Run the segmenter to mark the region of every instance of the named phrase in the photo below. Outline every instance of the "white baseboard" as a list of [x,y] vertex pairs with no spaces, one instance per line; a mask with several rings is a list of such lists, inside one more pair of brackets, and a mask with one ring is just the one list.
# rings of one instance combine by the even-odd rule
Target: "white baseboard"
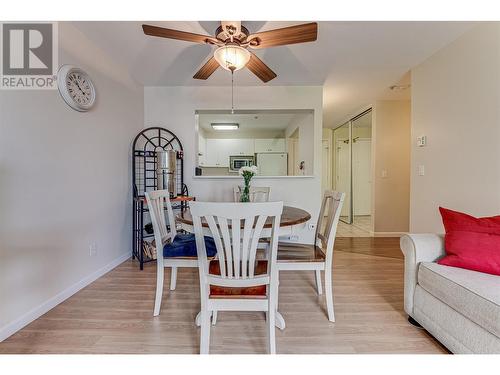
[[130,258],[130,254],[128,253],[122,255],[93,273],[59,293],[14,321],[0,328],[0,342],[1,342],[27,325],[47,312],[82,289],[90,284],[125,261]]
[[408,233],[406,232],[370,232],[370,234],[374,237],[400,237]]

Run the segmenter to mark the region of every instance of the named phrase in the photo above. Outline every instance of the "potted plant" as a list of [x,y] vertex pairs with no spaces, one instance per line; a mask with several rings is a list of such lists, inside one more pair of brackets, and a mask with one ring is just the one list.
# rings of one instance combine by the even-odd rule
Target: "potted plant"
[[244,166],[239,169],[239,175],[243,177],[244,181],[244,187],[243,191],[240,196],[240,202],[250,202],[250,184],[252,177],[256,175],[258,171],[257,167],[255,166]]

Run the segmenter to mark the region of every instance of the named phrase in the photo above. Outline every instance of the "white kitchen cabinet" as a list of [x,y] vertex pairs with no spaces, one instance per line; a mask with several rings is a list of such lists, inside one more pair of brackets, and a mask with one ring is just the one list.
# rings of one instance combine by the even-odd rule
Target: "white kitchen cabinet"
[[231,150],[232,141],[234,140],[230,139],[218,139],[216,140],[216,144],[218,148],[218,153],[217,151],[218,156],[217,167],[229,167],[229,158]]
[[230,146],[231,144],[230,139],[206,139],[206,148],[205,167],[229,167]]
[[205,165],[203,166],[212,167],[216,167],[218,162],[218,148],[217,139],[206,139],[206,146]]
[[255,139],[254,143],[255,145],[255,153],[281,152],[285,152],[285,139],[283,138],[275,138],[273,139]]
[[[267,139],[211,139],[209,138],[205,140],[205,144],[206,144],[203,157],[200,157],[200,165],[207,167],[229,167],[229,160],[230,156],[252,156],[256,153],[270,153],[285,152],[285,138]],[[200,154],[202,149],[200,145]]]
[[236,156],[240,155],[249,156],[253,156],[255,152],[254,149],[254,139],[231,139],[228,145],[229,151],[229,156]]

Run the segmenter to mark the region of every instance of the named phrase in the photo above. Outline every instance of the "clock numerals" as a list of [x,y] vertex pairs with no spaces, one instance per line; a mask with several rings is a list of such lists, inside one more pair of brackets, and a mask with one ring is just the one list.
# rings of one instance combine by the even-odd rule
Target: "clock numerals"
[[89,84],[87,79],[80,74],[76,73],[71,73],[68,77],[66,84],[71,97],[77,103],[81,105],[88,105],[92,100],[92,90]]
[[89,76],[83,70],[72,66],[66,65],[61,67],[58,73],[58,87],[61,94],[66,103],[78,111],[87,111],[93,106],[95,99],[95,89]]

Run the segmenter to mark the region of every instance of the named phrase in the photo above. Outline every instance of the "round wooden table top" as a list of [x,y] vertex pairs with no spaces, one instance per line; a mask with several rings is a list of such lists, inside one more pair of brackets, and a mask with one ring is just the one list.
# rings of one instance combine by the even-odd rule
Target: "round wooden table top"
[[[281,216],[280,227],[283,227],[301,224],[306,222],[311,219],[311,215],[306,211],[299,208],[288,206],[283,206],[283,211]],[[188,208],[176,215],[176,220],[184,224],[192,226],[193,222],[191,214],[189,208]],[[263,228],[268,228],[272,227],[272,219],[268,218]],[[208,227],[208,224],[204,221],[201,222],[204,227]]]

